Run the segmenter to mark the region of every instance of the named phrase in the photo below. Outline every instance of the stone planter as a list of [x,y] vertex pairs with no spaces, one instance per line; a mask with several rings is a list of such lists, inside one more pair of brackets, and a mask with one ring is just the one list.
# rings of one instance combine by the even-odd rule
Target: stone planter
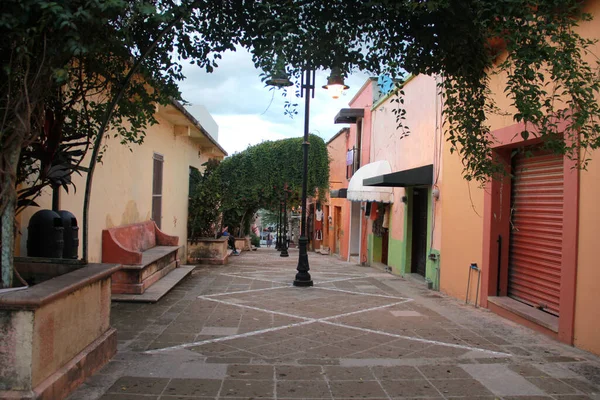
[[[25,289],[0,293],[0,398],[37,399],[63,399],[88,377],[107,363],[116,352],[117,347],[116,330],[110,327],[111,275],[119,269],[121,265],[103,264],[89,264]],[[72,269],[46,262],[48,270],[61,271]]]
[[228,257],[227,244],[227,237],[222,237],[217,239],[213,238],[202,238],[194,240],[188,240],[187,253],[187,264],[207,264],[220,265],[227,264]]
[[235,245],[237,250],[241,252],[242,251],[250,251],[251,247],[250,242],[250,236],[243,238],[235,238]]

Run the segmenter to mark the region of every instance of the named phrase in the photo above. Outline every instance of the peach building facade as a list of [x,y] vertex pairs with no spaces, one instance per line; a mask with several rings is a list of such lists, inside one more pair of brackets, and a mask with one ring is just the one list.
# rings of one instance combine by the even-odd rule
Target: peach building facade
[[[586,154],[592,159],[586,170],[577,170],[568,158],[548,155],[536,149],[536,138],[524,142],[518,134],[523,126],[514,123],[510,116],[494,115],[487,120],[497,141],[494,150],[514,176],[491,181],[484,189],[462,179],[462,164],[456,153],[451,154],[446,142],[443,151],[442,213],[441,276],[440,290],[457,298],[465,298],[470,263],[476,263],[481,270],[480,304],[501,315],[551,336],[561,341],[600,355],[600,321],[597,305],[600,299],[597,288],[600,277],[595,248],[600,226],[600,212],[597,199],[600,194],[600,151]],[[600,36],[600,1],[585,1],[585,11],[596,17],[593,21],[581,23],[577,30],[585,37],[597,40]],[[497,105],[504,111],[513,111],[503,91],[506,76],[492,75],[490,83]],[[532,157],[514,156],[514,150],[525,147],[532,149]],[[591,51],[600,55],[600,47],[597,43]],[[476,294],[474,285],[470,296]]]

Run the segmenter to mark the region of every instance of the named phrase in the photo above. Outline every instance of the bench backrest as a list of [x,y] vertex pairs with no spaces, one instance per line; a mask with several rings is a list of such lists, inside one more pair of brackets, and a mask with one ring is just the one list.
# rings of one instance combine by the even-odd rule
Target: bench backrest
[[145,222],[126,225],[108,229],[114,238],[120,245],[129,250],[137,252],[142,252],[148,249],[156,246],[156,238],[155,225],[154,221],[150,220]]

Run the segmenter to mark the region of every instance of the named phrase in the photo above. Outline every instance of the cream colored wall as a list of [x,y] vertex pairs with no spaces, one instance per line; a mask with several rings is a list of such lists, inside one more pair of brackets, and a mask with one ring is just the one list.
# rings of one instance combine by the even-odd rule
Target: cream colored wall
[[[164,156],[163,177],[162,230],[167,234],[179,236],[180,244],[185,246],[187,239],[187,216],[189,173],[189,167],[193,166],[200,169],[202,164],[208,160],[205,156],[198,157],[198,147],[192,138],[174,135],[174,126],[158,114],[159,123],[147,129],[146,137],[142,145],[121,145],[118,138],[107,137],[105,141],[107,147],[102,164],[97,164],[94,176],[90,206],[89,233],[89,262],[101,262],[101,233],[103,229],[126,224],[145,221],[151,219],[153,162],[153,154],[158,153]],[[74,175],[73,180],[77,189],[76,193],[61,193],[61,208],[74,213],[80,226],[80,257],[82,253],[82,217],[83,197],[85,189],[85,173],[82,177]],[[23,212],[22,224],[21,254],[26,255],[26,228],[30,217],[39,208],[31,208]],[[49,189],[46,194],[38,203],[43,208],[51,208],[51,198]]]

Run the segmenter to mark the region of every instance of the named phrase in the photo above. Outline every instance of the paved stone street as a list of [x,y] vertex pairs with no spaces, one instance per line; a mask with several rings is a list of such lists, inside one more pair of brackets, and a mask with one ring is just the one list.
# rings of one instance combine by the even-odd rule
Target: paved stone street
[[112,303],[112,325],[118,329],[119,351],[112,361],[73,393],[70,399],[134,400],[267,398],[274,399],[342,399],[347,398],[390,399],[600,399],[600,358],[561,344],[490,313],[426,289],[420,284],[369,268],[354,266],[331,257],[310,253],[311,274],[316,285],[311,288],[292,287],[298,252],[292,248],[289,259],[281,258],[275,250],[262,248],[230,259],[230,265],[200,267],[157,304]]

